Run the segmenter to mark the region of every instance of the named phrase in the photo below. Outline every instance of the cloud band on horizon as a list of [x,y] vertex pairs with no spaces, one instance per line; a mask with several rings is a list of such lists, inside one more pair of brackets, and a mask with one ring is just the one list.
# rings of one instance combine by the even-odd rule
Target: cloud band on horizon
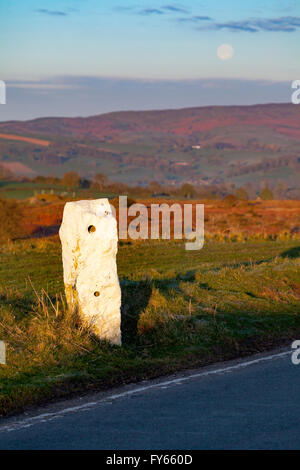
[[36,81],[21,81],[15,80],[7,81],[7,104],[0,109],[0,121],[5,121],[17,119],[29,119],[48,116],[87,116],[116,111],[162,109],[172,109],[216,105],[233,105],[289,102],[291,94],[291,84],[287,82],[274,82],[266,80],[212,79],[184,80],[142,80],[79,76],[62,76]]

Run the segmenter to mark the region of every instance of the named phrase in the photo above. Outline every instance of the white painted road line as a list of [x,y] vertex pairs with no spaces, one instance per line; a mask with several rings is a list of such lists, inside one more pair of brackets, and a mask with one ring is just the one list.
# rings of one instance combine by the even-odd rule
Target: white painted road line
[[8,432],[15,431],[31,427],[37,424],[54,420],[69,414],[87,410],[101,404],[108,404],[108,402],[143,392],[151,389],[160,388],[165,388],[196,378],[204,377],[212,375],[227,373],[256,364],[284,357],[291,354],[293,352],[289,350],[283,352],[260,357],[255,359],[242,362],[230,366],[212,369],[191,373],[189,375],[155,383],[151,383],[144,386],[137,386],[129,390],[103,397],[98,400],[89,402],[76,406],[67,408],[51,413],[45,413],[32,417],[23,419],[4,426],[0,427],[0,432]]

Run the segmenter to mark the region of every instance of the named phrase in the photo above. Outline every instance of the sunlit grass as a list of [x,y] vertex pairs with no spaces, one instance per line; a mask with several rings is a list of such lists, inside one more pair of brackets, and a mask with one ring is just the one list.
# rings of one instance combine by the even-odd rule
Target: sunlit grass
[[63,292],[60,243],[55,239],[18,241],[2,247],[0,258],[0,337],[7,345],[7,366],[0,366],[0,414],[21,410],[24,406],[44,400],[90,389],[96,389],[168,373],[184,367],[192,367],[268,348],[288,338],[293,338],[300,330],[300,247],[296,241],[210,242],[200,252],[186,252],[181,242],[122,243],[118,255],[118,267],[122,290],[122,347],[113,346],[94,337],[93,332],[83,328],[75,314],[67,309]]

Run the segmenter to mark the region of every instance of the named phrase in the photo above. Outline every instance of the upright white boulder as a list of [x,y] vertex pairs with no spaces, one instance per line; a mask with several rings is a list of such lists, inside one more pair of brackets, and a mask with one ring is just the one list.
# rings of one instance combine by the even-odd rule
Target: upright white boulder
[[63,219],[59,233],[62,245],[62,252],[64,275],[64,280],[66,296],[69,307],[77,311],[84,324],[92,328],[96,335],[100,338],[109,340],[113,344],[121,345],[121,292],[117,272],[116,257],[118,240],[116,220],[112,212],[108,199],[79,201],[66,203],[64,210]]

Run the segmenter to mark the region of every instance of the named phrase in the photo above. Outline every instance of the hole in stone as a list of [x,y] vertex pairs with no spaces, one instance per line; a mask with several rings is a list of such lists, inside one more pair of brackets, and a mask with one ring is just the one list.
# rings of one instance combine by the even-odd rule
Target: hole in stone
[[100,293],[101,292],[97,291],[93,293],[95,294],[94,295],[95,297],[99,297]]
[[92,233],[96,231],[96,227],[92,225],[91,224],[88,228],[88,232],[91,233]]

